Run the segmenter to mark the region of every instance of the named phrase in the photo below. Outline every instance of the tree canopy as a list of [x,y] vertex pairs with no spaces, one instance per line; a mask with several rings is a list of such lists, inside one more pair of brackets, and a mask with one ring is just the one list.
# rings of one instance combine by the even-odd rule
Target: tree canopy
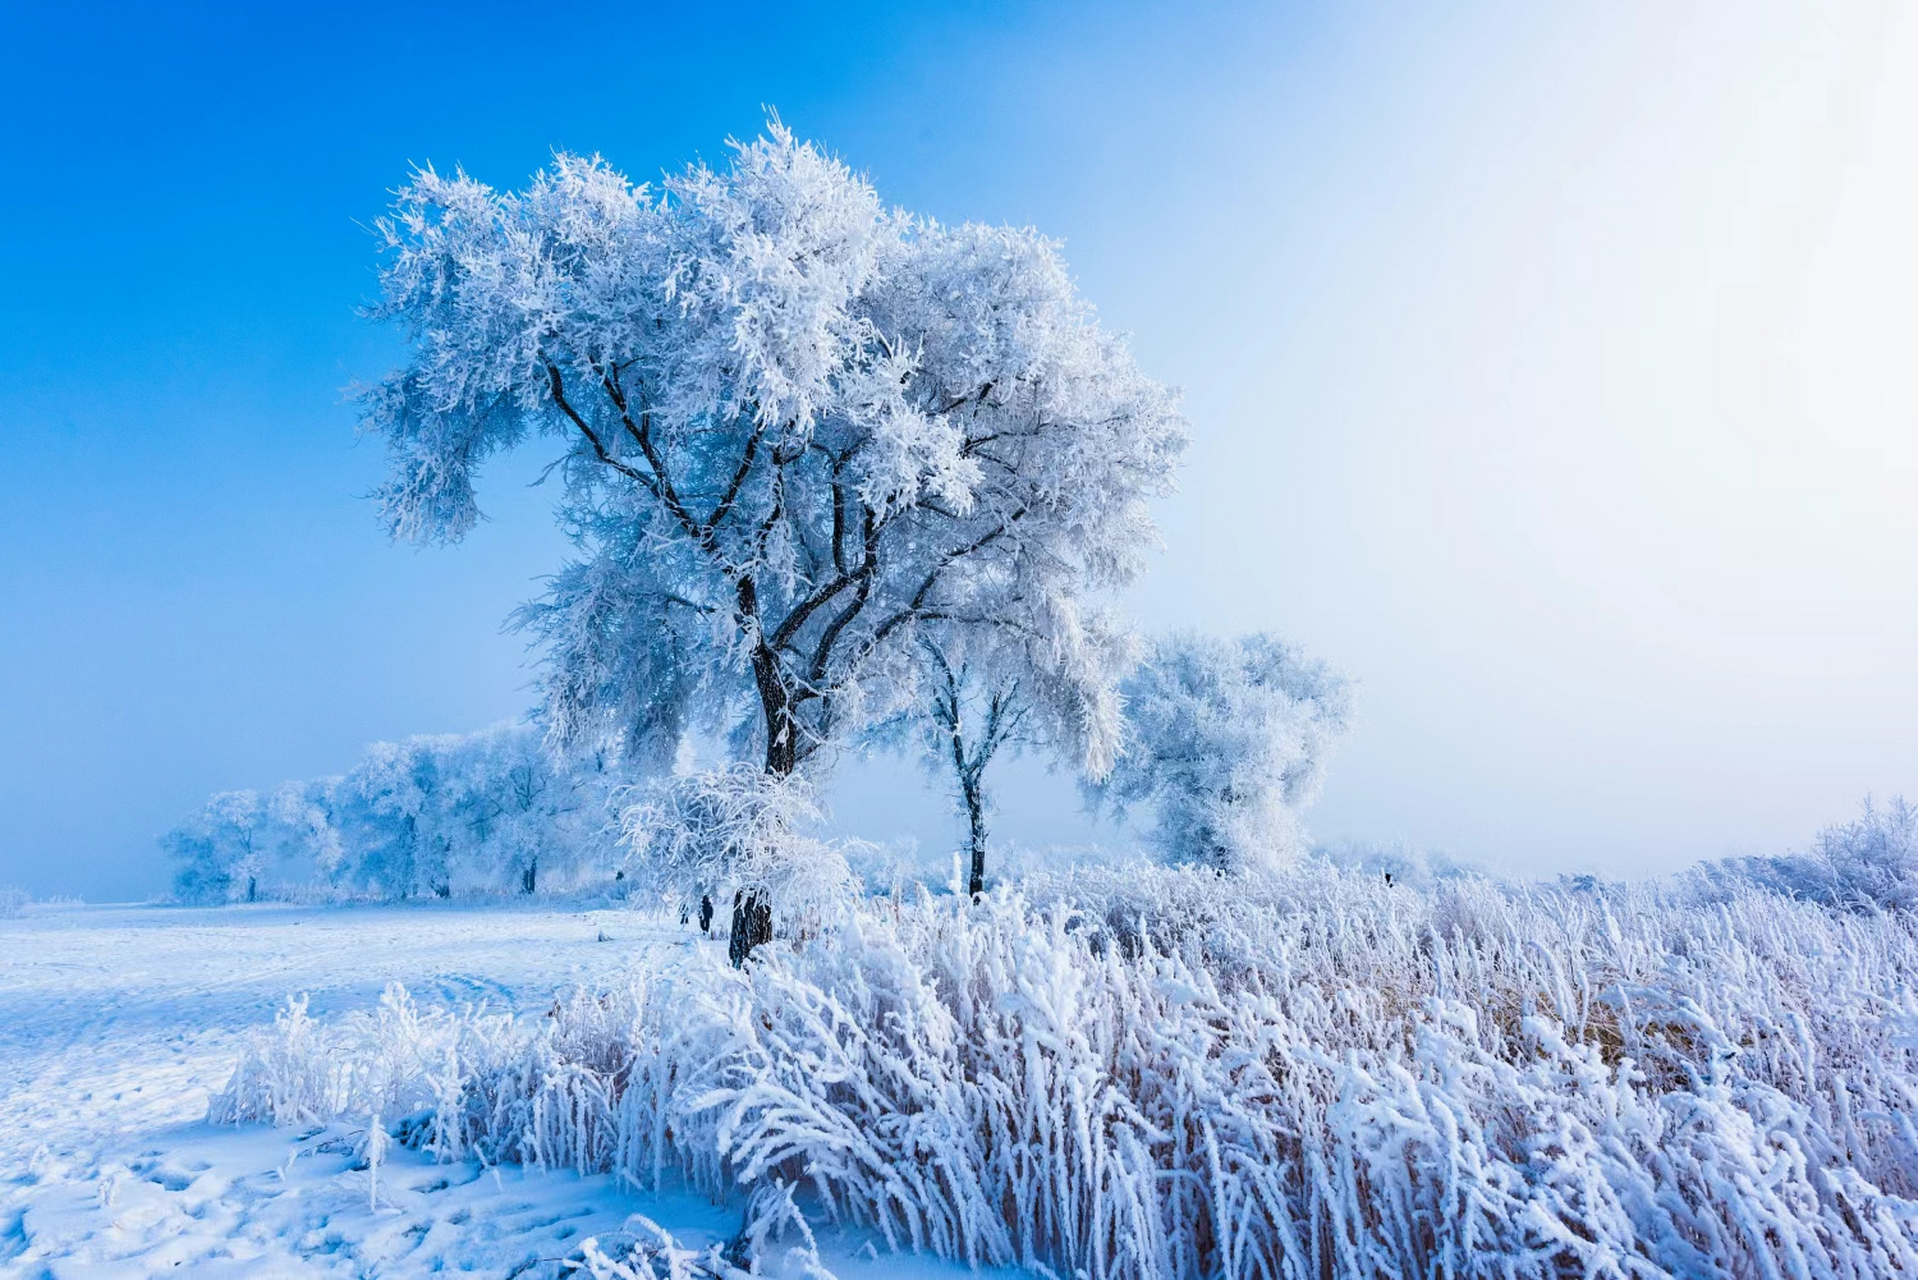
[[545,644],[547,709],[560,737],[613,734],[635,753],[668,751],[693,724],[729,731],[773,773],[788,774],[824,746],[912,705],[922,694],[924,639],[965,651],[976,665],[1015,672],[1034,709],[1097,775],[1111,764],[1121,729],[1115,685],[1125,650],[1099,606],[1102,593],[1133,578],[1154,535],[1144,502],[1166,490],[1185,437],[1173,395],[1138,371],[1123,341],[1101,328],[1067,275],[1057,244],[1029,229],[940,223],[884,207],[865,179],[775,123],[718,169],[695,165],[655,189],[631,183],[602,160],[562,155],[522,191],[500,193],[466,176],[417,172],[380,226],[387,252],[375,316],[402,327],[412,358],[364,397],[365,422],[390,448],[380,512],[398,538],[456,540],[479,519],[474,476],[491,456],[540,436],[557,439],[562,519],[577,553],[517,619]]

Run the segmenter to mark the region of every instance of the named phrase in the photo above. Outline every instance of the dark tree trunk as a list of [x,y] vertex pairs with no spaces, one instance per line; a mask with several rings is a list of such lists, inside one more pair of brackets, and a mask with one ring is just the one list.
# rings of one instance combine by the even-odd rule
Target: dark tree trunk
[[742,890],[735,894],[729,944],[729,957],[734,967],[741,967],[754,949],[772,940],[772,915],[770,903],[756,893]]
[[702,894],[698,912],[698,921],[700,932],[705,933],[709,931],[714,914],[714,905],[710,895]]
[[246,900],[249,904],[257,901],[257,882],[255,878],[249,877],[246,894]]
[[[767,736],[765,772],[781,779],[791,776],[798,763],[798,735],[792,696],[781,676],[776,655],[763,643],[753,654],[754,679],[761,698]],[[754,950],[772,939],[772,904],[754,889],[744,889],[735,894],[729,938],[729,956],[734,966],[741,967]],[[750,578],[742,581],[741,598],[743,604],[751,600]]]
[[964,787],[964,797],[970,821],[970,871],[967,894],[974,899],[982,897],[985,887],[987,829],[981,789],[976,784]]
[[535,858],[529,862],[522,875],[522,892],[528,894],[536,893],[537,881],[537,859]]

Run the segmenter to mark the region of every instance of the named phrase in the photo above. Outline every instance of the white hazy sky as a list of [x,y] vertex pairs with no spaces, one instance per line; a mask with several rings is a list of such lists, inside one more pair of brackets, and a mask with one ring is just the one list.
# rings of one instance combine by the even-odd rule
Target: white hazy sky
[[[763,102],[870,173],[887,199],[943,217],[1031,222],[1062,238],[1083,287],[1156,375],[1185,387],[1194,436],[1180,495],[1160,510],[1167,548],[1131,605],[1146,625],[1279,630],[1358,678],[1362,716],[1310,821],[1319,837],[1411,841],[1511,871],[1646,874],[1704,857],[1798,846],[1864,795],[1918,790],[1918,14],[1900,4],[1516,5],[985,9],[806,28],[806,59],[770,39],[680,87],[669,123],[621,99],[504,98],[496,85],[424,113],[349,114],[292,186],[250,186],[240,209],[297,203],[313,226],[271,248],[300,261],[292,285],[215,322],[170,298],[242,286],[125,270],[148,290],[62,312],[53,276],[0,293],[0,370],[20,375],[0,397],[0,584],[13,598],[0,646],[0,879],[98,895],[153,892],[163,882],[149,839],[207,791],[343,769],[367,738],[476,727],[525,706],[527,669],[496,623],[557,555],[542,495],[503,481],[490,525],[466,548],[427,555],[383,546],[361,501],[379,467],[333,389],[381,370],[392,350],[352,324],[372,250],[356,229],[411,160],[460,161],[497,184],[518,183],[552,144],[599,151],[641,176],[754,128]],[[878,765],[846,780],[841,819],[876,837],[913,829],[933,847],[955,833],[906,767]],[[1028,841],[1087,839],[1071,787],[1030,767],[1007,774],[1001,832]],[[187,217],[137,235],[146,254],[173,262],[205,236]],[[305,69],[302,111],[331,125],[328,71]],[[470,57],[507,67],[516,44],[505,20]],[[137,303],[149,318],[90,331],[97,309]],[[102,342],[133,350],[124,378],[99,373]],[[207,181],[252,180],[228,158]],[[213,200],[189,183],[166,199]]]
[[[1249,41],[1185,105],[1211,127],[1182,135],[1175,162],[1133,175],[1093,254],[1077,237],[1074,263],[1154,367],[1186,387],[1195,437],[1182,498],[1165,510],[1166,563],[1142,592],[1141,612],[1155,624],[1278,630],[1307,642],[1361,680],[1361,728],[1338,760],[1312,825],[1320,838],[1402,839],[1519,872],[1665,870],[1699,858],[1799,845],[1867,793],[1918,786],[1918,12],[1883,6],[1570,6],[1399,12],[1318,31],[1314,58],[1273,65],[1268,47]],[[1082,189],[1109,192],[1128,145],[1098,140],[1189,126],[1150,97],[1061,131],[1060,153],[1095,156]],[[1074,99],[1111,70],[1101,50],[1033,80]],[[1034,823],[1065,790],[1027,781],[1014,788],[1009,816]]]

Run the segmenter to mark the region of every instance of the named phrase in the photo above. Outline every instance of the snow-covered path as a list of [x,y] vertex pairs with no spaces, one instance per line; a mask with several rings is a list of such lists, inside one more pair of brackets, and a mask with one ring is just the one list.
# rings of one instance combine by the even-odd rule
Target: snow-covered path
[[248,1030],[268,1023],[290,993],[308,992],[316,1016],[372,1007],[388,982],[403,982],[419,1000],[525,1009],[544,1003],[558,987],[605,977],[633,964],[657,965],[690,943],[685,932],[624,911],[440,907],[339,909],[264,906],[213,910],[149,907],[40,907],[0,923],[0,1276],[419,1274],[445,1269],[495,1275],[536,1274],[584,1235],[614,1230],[635,1210],[664,1216],[691,1241],[726,1230],[730,1216],[690,1198],[664,1205],[617,1190],[607,1180],[435,1166],[396,1148],[380,1171],[377,1198],[343,1134],[215,1130],[203,1122],[209,1092],[224,1084]]

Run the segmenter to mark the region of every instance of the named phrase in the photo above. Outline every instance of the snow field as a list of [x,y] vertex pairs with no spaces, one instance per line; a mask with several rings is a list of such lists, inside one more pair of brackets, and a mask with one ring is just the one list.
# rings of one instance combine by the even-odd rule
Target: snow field
[[801,943],[776,942],[742,971],[677,925],[626,913],[507,909],[32,909],[0,930],[0,1275],[426,1274],[734,1277],[741,1262],[789,1276],[1021,1264],[1062,1276],[1890,1276],[1918,1273],[1918,933],[1905,913],[1848,913],[1739,888],[1710,901],[1681,885],[1588,891],[1449,881],[1426,893],[1320,867],[1229,883],[1204,872],[1129,868],[1032,879],[979,905],[918,895],[873,900]]
[[306,992],[315,1014],[335,1015],[370,1006],[396,978],[436,1003],[504,1010],[545,1008],[556,988],[600,981],[683,948],[685,936],[625,912],[433,907],[330,909],[269,906],[219,909],[35,906],[0,924],[0,1276],[411,1275],[444,1268],[500,1277],[531,1258],[563,1258],[583,1234],[616,1232],[636,1208],[652,1213],[693,1241],[730,1236],[739,1218],[696,1197],[638,1200],[606,1179],[440,1165],[397,1146],[386,1154],[374,1210],[362,1156],[365,1117],[315,1132],[208,1127],[208,1095],[224,1086],[252,1033],[294,992]]
[[887,1246],[978,1265],[1019,1265],[1086,1277],[1559,1276],[1867,1277],[1918,1273],[1917,942],[1909,916],[1846,914],[1752,890],[1707,903],[1679,886],[1595,892],[1454,882],[1425,895],[1323,868],[1230,883],[1205,872],[1133,869],[1003,891],[982,905],[922,896],[870,903],[800,947],[776,943],[740,972],[711,950],[573,993],[537,1019],[418,1013],[396,992],[379,1013],[316,1025],[292,1011],[256,1045],[214,1114],[300,1124],[390,1109],[394,1131],[425,1154],[614,1173],[646,1189],[692,1188],[777,1210],[794,1188],[809,1215],[874,1234]]

